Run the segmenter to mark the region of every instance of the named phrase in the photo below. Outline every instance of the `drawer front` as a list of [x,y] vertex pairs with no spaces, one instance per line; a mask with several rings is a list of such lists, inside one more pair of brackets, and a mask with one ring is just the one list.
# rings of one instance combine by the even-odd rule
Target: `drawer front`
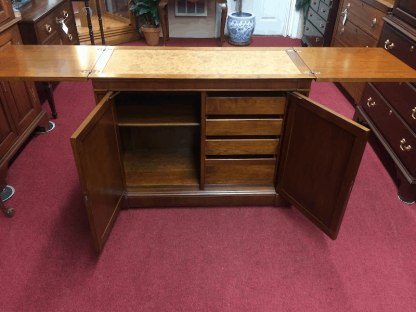
[[327,6],[332,7],[333,0],[323,0],[323,1]]
[[310,8],[308,14],[308,19],[315,27],[317,29],[323,34],[325,33],[325,31],[327,23],[325,20],[314,11]]
[[314,47],[321,47],[323,44],[323,36],[321,32],[317,30],[309,20],[307,20],[306,23],[303,36],[306,37],[307,41]]
[[375,123],[378,128],[388,142],[391,147],[402,162],[413,175],[415,173],[416,159],[416,138],[409,129],[403,123],[398,116],[378,94],[375,88],[370,84],[368,84],[365,91],[361,104],[366,112]]
[[269,159],[207,159],[205,162],[205,184],[223,184],[246,183],[270,184],[274,183],[276,160],[274,157]]
[[314,9],[314,10],[316,13],[319,9],[319,5],[320,1],[318,0],[311,0],[310,5],[310,7]]
[[60,37],[62,38],[63,44],[64,45],[70,45],[77,44],[78,42],[78,35],[77,30],[75,24],[73,26],[72,23],[68,30],[68,34],[67,34],[62,30]]
[[381,35],[379,45],[387,50],[392,54],[401,60],[414,69],[416,69],[416,43],[394,29],[390,25],[386,24]]
[[343,19],[341,18],[338,25],[336,36],[336,38],[346,46],[359,47],[375,47],[377,44],[377,40],[372,37],[356,26],[347,20],[345,24],[346,25],[342,25]]
[[377,40],[379,38],[384,24],[383,18],[385,15],[385,13],[373,7],[366,3],[359,0],[347,0],[349,1],[344,1],[342,10],[348,9],[347,18],[349,21],[363,30]]
[[284,114],[286,99],[284,96],[278,97],[226,97],[206,97],[206,115],[244,115],[246,114],[251,115],[280,115]]
[[224,140],[208,139],[205,143],[205,154],[208,155],[270,155],[277,154],[277,150],[279,139],[246,139]]
[[416,133],[416,88],[408,83],[386,83],[372,83],[377,89],[386,99],[389,103],[399,114]]
[[227,136],[250,135],[280,135],[281,131],[282,123],[282,119],[206,119],[206,136]]
[[327,5],[322,1],[321,1],[319,5],[318,11],[317,11],[320,16],[326,21],[328,20],[328,16],[330,11],[330,7]]
[[39,22],[36,24],[38,41],[41,44],[43,44],[49,40],[55,35],[56,35],[58,31],[58,27],[60,27],[60,25],[56,23],[54,14],[50,14],[50,15],[44,18]]

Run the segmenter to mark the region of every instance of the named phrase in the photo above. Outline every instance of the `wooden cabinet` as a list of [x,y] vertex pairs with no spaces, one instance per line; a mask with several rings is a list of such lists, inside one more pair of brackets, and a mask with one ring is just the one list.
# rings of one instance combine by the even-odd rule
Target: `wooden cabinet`
[[10,0],[0,0],[0,25],[5,23],[14,19],[14,14],[12,4]]
[[321,47],[326,47],[330,46],[331,42],[332,35],[335,25],[340,0],[311,0],[309,8],[306,19],[302,41],[302,46]]
[[[97,105],[72,136],[71,141],[94,244],[97,251],[102,249],[121,208],[159,207],[244,206],[278,206],[292,204],[332,239],[336,239],[370,130],[306,98],[313,80],[322,81],[416,81],[416,72],[382,49],[352,48],[249,48],[244,50],[232,48],[164,48],[60,46],[42,47],[10,47],[6,48],[0,55],[1,77],[11,79],[60,80],[92,80]],[[73,60],[67,71],[33,71],[33,66],[55,68],[65,59]],[[235,66],[245,58],[245,67]],[[8,64],[15,64],[17,71]]]
[[[399,188],[399,198],[405,202],[412,203],[416,200],[416,113],[416,83],[401,83],[373,82],[366,87],[360,104],[357,108],[356,120],[368,123],[396,165],[397,171],[397,177],[400,181]],[[406,22],[412,19],[402,17],[405,10],[408,17],[413,9],[413,16],[416,16],[415,2],[396,1],[392,15],[385,18],[385,22],[378,45],[416,70],[416,28]]]
[[[394,0],[341,0],[335,29],[333,34],[331,46],[336,47],[376,47],[384,24],[383,17],[393,8]],[[342,87],[347,91],[352,98],[355,104],[358,104],[361,100],[366,83],[341,83]]]

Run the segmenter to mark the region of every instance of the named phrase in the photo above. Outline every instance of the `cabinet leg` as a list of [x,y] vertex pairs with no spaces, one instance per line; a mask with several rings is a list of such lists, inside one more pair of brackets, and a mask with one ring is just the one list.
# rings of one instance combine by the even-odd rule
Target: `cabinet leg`
[[161,0],[158,5],[158,9],[160,20],[161,25],[162,29],[163,41],[163,46],[165,46],[166,42],[168,39],[167,26],[168,28],[167,19],[167,14],[165,17],[164,10],[164,9],[168,2],[168,0]]
[[51,110],[52,116],[55,120],[57,117],[57,113],[56,111],[54,98],[53,94],[53,90],[52,86],[50,82],[42,82],[44,87],[45,92],[47,97],[50,108]]
[[[5,189],[6,185],[6,180],[5,182],[7,168],[4,167],[0,169],[0,190],[2,191]],[[1,196],[0,197],[0,209],[4,214],[10,218],[13,217],[14,213],[14,209],[12,208],[6,208],[3,203]]]
[[410,184],[405,177],[401,171],[401,170],[396,167],[397,175],[398,179],[400,180],[400,184],[398,190],[398,198],[403,202],[408,204],[412,204],[415,202],[416,198],[416,184]]
[[223,46],[225,39],[224,32],[227,15],[228,9],[226,0],[225,2],[219,3],[219,7],[220,6],[222,11],[221,18],[221,36],[220,38],[221,42],[221,46]]

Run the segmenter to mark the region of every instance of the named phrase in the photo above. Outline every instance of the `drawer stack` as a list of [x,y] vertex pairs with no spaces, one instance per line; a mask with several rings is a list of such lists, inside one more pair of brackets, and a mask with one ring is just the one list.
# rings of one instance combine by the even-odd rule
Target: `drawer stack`
[[205,184],[224,184],[247,183],[270,184],[274,183],[277,150],[282,127],[283,116],[286,103],[286,98],[284,92],[208,92],[206,97],[205,134]]

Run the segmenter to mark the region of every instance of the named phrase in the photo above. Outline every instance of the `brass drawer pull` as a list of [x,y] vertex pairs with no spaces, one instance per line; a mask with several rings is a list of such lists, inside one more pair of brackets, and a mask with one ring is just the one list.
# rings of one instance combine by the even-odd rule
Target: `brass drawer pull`
[[415,46],[411,46],[410,51],[411,52],[413,52],[415,48],[413,47]]
[[68,38],[71,42],[73,38],[71,34],[68,34]]
[[412,108],[412,115],[411,115],[413,119],[416,119],[415,115],[416,111],[416,106],[413,110]]
[[52,28],[49,24],[45,24],[45,28],[47,33],[51,33],[52,29]]
[[316,42],[320,42],[320,39],[318,38],[315,39]]
[[63,12],[62,13],[65,18],[68,18],[69,15],[67,11],[63,10]]
[[311,3],[314,5],[316,5],[317,2],[315,0]]
[[340,36],[341,35],[344,33],[345,29],[343,27],[340,32]]
[[395,45],[393,44],[395,43],[390,43],[390,42],[388,38],[385,42],[385,48],[386,50],[390,50],[393,49]]
[[375,17],[372,21],[372,22],[371,26],[374,27],[376,25],[377,21],[377,20]]
[[321,8],[321,10],[324,14],[326,12],[325,8]]
[[411,145],[404,146],[405,143],[406,145],[406,141],[404,138],[399,142],[401,143],[400,146],[401,150],[406,151],[410,151],[412,149]]
[[4,82],[3,81],[1,82],[3,89],[4,90],[2,91],[7,92],[7,90]]
[[368,107],[372,107],[376,106],[376,102],[370,97],[369,99],[368,97],[367,105]]
[[321,23],[320,22],[320,27],[323,28],[325,27],[325,25]]

